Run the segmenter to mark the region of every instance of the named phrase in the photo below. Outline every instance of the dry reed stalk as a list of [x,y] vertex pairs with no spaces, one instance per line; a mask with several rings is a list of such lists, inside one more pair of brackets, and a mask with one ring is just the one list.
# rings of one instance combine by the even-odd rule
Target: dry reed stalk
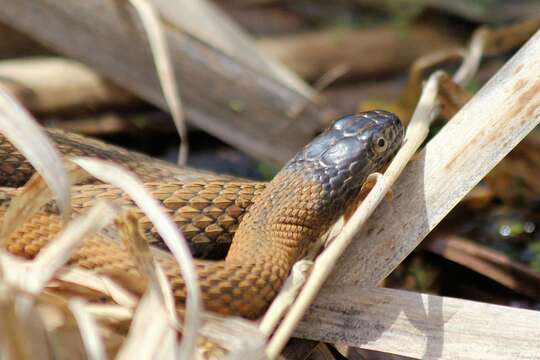
[[158,74],[163,95],[169,108],[171,114],[181,141],[179,146],[177,163],[180,165],[185,165],[188,154],[188,136],[186,122],[180,95],[178,91],[178,87],[171,61],[170,55],[162,29],[162,25],[159,20],[156,12],[150,3],[146,0],[129,0],[131,4],[136,10],[143,24],[148,37],[156,69]]
[[100,338],[98,327],[93,316],[86,310],[84,301],[79,299],[72,299],[69,303],[69,308],[74,316],[80,330],[87,356],[89,360],[103,360],[107,358],[103,343]]
[[312,340],[338,344],[406,357],[408,359],[462,359],[473,360],[536,359],[540,353],[540,311],[519,308],[400,290],[383,288],[335,285],[323,288],[319,294],[316,301],[295,332],[295,336]]
[[[62,162],[61,157],[49,138],[45,135],[31,115],[15,100],[3,91],[0,90],[0,130],[7,138],[28,160],[36,170],[36,172],[42,175],[45,181],[56,197],[59,208],[66,220],[71,212],[71,202],[69,189],[70,183]],[[31,137],[32,141],[28,141]]]

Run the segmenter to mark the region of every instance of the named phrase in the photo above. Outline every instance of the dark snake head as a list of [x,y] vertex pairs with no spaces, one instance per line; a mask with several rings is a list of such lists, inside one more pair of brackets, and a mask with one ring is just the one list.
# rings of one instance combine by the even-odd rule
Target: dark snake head
[[404,129],[398,117],[390,112],[379,110],[374,110],[341,118],[311,142],[290,161],[286,167],[290,170],[303,169],[306,179],[321,184],[324,191],[322,198],[322,204],[327,210],[340,212],[352,201],[369,174],[382,170],[394,156],[401,145],[404,134]]

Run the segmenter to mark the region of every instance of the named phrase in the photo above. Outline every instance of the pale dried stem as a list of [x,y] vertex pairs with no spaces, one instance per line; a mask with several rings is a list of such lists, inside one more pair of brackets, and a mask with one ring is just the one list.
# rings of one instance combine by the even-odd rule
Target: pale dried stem
[[[30,219],[36,213],[41,210],[42,206],[46,204],[52,200],[54,195],[45,180],[39,173],[35,173],[23,187],[18,189],[10,188],[3,188],[2,192],[8,196],[12,196],[11,203],[4,216],[0,237],[6,239],[20,226]],[[67,173],[71,183],[76,184],[81,182],[91,177],[88,173],[72,163],[67,162],[64,167]]]
[[[88,109],[92,110],[118,107],[137,106],[143,102],[133,95],[107,81],[91,69],[74,60],[57,57],[39,57],[37,58],[17,58],[0,61],[0,88],[16,98],[32,113],[47,114],[59,114],[65,112],[79,114],[87,113]],[[0,26],[0,38],[2,29]]]
[[16,306],[16,298],[9,286],[2,282],[0,282],[0,314],[2,318],[0,325],[0,354],[2,358],[11,359],[19,359],[23,360],[30,359],[30,356],[28,347],[24,345],[28,339],[22,327],[22,322],[17,315]]
[[42,130],[35,119],[13,98],[0,90],[0,130],[13,145],[20,151],[36,170],[44,179],[56,197],[59,208],[66,220],[69,216],[71,211],[69,187],[70,183],[59,154],[55,147]]
[[[202,307],[201,296],[193,260],[186,241],[164,209],[148,192],[140,181],[132,174],[118,165],[105,161],[91,158],[77,157],[72,161],[104,183],[109,183],[122,189],[147,216],[151,221],[180,266],[181,273],[185,283],[187,291],[185,324],[180,349],[180,357],[189,358],[194,351],[198,332],[201,324],[200,316]],[[153,306],[153,299],[146,300]]]
[[146,359],[173,359],[177,358],[182,359],[193,359],[192,354],[188,354],[188,358],[178,355],[178,348],[176,344],[176,332],[170,324],[167,313],[158,294],[154,291],[151,285],[147,290],[142,298],[132,319],[129,333],[122,346],[117,356],[117,360]]
[[65,229],[61,232],[59,236],[42,249],[32,263],[33,272],[28,280],[31,285],[30,289],[37,295],[45,285],[47,281],[51,279],[55,272],[69,260],[74,249],[87,237],[99,231],[112,222],[119,210],[119,207],[112,203],[105,201],[100,201],[87,212],[71,221]]
[[176,313],[176,309],[174,299],[170,285],[163,270],[155,260],[153,256],[149,245],[143,234],[139,230],[137,217],[129,210],[122,214],[117,224],[120,229],[124,244],[135,259],[140,274],[144,276],[148,281],[148,287],[147,291],[154,291],[156,295],[162,302],[167,311],[172,324],[176,329],[180,329]]
[[107,359],[106,353],[104,347],[104,345],[100,336],[98,327],[92,315],[86,310],[84,301],[77,299],[71,299],[68,306],[77,322],[86,353],[86,357],[90,360],[101,360]]
[[181,140],[178,155],[178,164],[185,165],[188,154],[188,136],[184,113],[173,68],[170,60],[170,56],[160,21],[156,12],[152,5],[146,0],[129,0],[131,4],[136,10],[147,34],[157,72],[160,82],[164,97],[170,110],[172,117]]
[[109,304],[86,304],[85,307],[86,311],[98,319],[103,319],[109,321],[124,321],[131,320],[133,315],[132,307],[127,307],[119,305]]
[[96,274],[88,270],[74,267],[62,268],[56,278],[56,279],[67,283],[77,284],[102,293],[124,308],[131,309],[136,306],[137,300],[133,295],[106,276]]
[[460,67],[454,75],[453,80],[462,86],[464,86],[473,79],[477,72],[480,64],[489,32],[486,28],[480,28],[474,32],[474,33],[465,57]]

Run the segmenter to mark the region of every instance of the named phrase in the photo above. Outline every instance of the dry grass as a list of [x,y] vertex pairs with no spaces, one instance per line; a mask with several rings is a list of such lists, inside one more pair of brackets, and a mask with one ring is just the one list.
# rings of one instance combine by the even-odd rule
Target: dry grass
[[[3,243],[16,227],[53,196],[67,221],[70,215],[69,178],[85,176],[80,169],[103,181],[123,189],[150,219],[180,265],[188,291],[184,324],[178,319],[170,288],[148,245],[136,229],[136,223],[131,214],[109,202],[99,202],[85,214],[68,221],[62,233],[32,261],[18,259],[4,251],[0,252],[0,315],[4,320],[0,326],[1,353],[7,358],[26,359],[39,352],[46,359],[60,355],[71,358],[82,357],[97,359],[116,357],[123,359],[170,358],[193,358],[202,354],[196,345],[215,343],[233,359],[277,357],[343,252],[385,196],[427,135],[430,123],[437,115],[440,72],[436,72],[428,80],[407,131],[405,144],[384,175],[375,174],[376,184],[364,201],[337,235],[325,245],[325,249],[316,257],[317,251],[296,265],[288,283],[259,326],[240,319],[224,318],[203,312],[195,268],[185,240],[173,223],[136,177],[116,165],[91,158],[74,158],[67,169],[51,143],[32,117],[19,105],[5,94],[0,95],[0,129],[36,168],[38,173],[18,195],[5,217],[2,233]],[[90,234],[100,231],[111,223],[115,219],[124,247],[135,257],[142,278],[148,283],[142,299],[137,299],[114,280],[79,269],[68,268],[64,266],[74,248]],[[483,46],[480,34],[473,42],[454,81],[465,82],[476,71]]]

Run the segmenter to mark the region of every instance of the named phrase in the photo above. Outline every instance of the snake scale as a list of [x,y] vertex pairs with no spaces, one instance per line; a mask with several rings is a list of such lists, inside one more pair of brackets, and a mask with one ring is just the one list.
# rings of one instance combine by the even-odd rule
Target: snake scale
[[[281,287],[294,263],[305,254],[311,242],[321,236],[355,201],[361,186],[370,173],[381,170],[395,154],[403,139],[403,129],[398,117],[388,112],[376,110],[342,118],[307,145],[268,183],[251,182],[204,172],[182,169],[148,157],[76,135],[50,130],[49,134],[62,154],[93,156],[114,161],[126,167],[139,176],[153,196],[162,203],[185,234],[195,255],[221,256],[230,247],[225,259],[217,261],[197,260],[196,263],[205,309],[225,315],[236,315],[255,320],[262,315]],[[70,264],[112,276],[138,276],[136,264],[124,247],[99,233],[86,239],[71,257]],[[8,252],[32,259],[61,229],[60,216],[53,211],[44,209],[17,230],[7,241]],[[33,173],[32,168],[5,138],[0,138],[0,186],[16,187],[23,185]],[[74,209],[82,212],[100,198],[116,199],[126,206],[134,206],[130,199],[118,189],[106,184],[82,184],[72,188]],[[186,291],[178,266],[169,255],[156,257],[169,279],[178,305],[182,306],[186,297]],[[151,243],[159,247],[164,247],[146,218],[139,212],[139,223]]]

